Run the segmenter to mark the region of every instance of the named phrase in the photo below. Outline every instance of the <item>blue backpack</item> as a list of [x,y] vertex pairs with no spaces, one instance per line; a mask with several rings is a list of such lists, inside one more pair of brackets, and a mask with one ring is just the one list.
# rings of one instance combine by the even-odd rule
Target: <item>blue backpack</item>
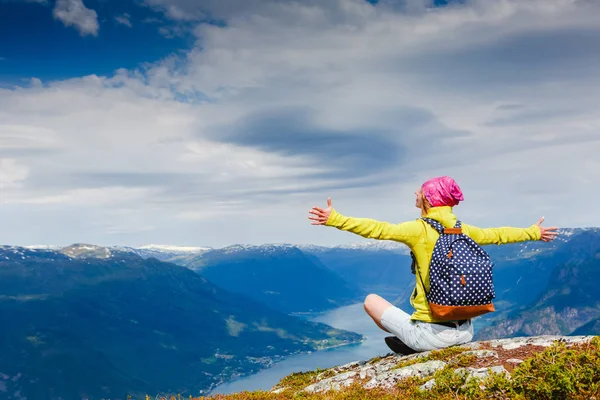
[[495,297],[492,276],[492,270],[494,265],[489,256],[474,240],[462,233],[461,222],[457,222],[454,228],[446,228],[437,221],[427,218],[421,218],[434,228],[440,235],[434,247],[429,270],[430,289],[426,296],[432,314],[436,319],[445,320],[458,320],[469,319],[486,313],[495,311],[492,301]]

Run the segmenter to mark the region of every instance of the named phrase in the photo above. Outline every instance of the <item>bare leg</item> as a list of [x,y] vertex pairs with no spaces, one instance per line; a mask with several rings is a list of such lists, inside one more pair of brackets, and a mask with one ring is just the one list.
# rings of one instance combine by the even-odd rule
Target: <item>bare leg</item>
[[381,318],[383,314],[388,308],[392,306],[388,301],[379,296],[375,294],[369,294],[365,299],[364,304],[364,308],[367,313],[373,320],[377,325],[378,327],[387,332],[390,332],[381,325]]

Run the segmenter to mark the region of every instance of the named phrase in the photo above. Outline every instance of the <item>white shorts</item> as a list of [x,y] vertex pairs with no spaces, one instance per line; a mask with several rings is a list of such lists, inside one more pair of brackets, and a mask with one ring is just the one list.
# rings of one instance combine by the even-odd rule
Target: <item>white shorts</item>
[[409,347],[417,351],[425,351],[445,348],[454,345],[464,344],[472,341],[474,332],[471,320],[468,321],[457,327],[449,327],[442,325],[420,321],[411,320],[409,315],[395,306],[391,306],[383,313],[380,324]]

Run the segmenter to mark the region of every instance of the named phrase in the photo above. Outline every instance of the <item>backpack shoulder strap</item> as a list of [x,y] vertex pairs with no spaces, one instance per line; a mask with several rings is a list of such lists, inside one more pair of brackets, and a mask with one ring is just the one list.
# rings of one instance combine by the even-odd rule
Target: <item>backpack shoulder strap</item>
[[431,225],[440,235],[445,234],[462,234],[462,228],[461,221],[457,220],[457,221],[454,228],[445,228],[442,224],[435,220],[428,218],[423,217],[422,219]]
[[424,218],[420,218],[423,220],[433,227],[440,235],[444,233],[444,228],[442,224],[435,220],[428,218],[422,217]]

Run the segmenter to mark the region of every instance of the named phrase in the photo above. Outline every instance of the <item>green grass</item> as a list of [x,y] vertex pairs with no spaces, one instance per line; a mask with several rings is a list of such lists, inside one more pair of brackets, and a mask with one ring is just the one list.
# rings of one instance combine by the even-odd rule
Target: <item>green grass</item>
[[417,357],[407,360],[401,362],[396,365],[393,369],[398,369],[415,364],[422,363],[432,360],[438,360],[446,362],[455,357],[468,350],[469,349],[462,347],[454,346],[443,349],[431,351],[427,356],[421,357]]
[[316,377],[320,374],[326,371],[326,369],[317,369],[313,371],[303,372],[294,373],[283,378],[274,388],[287,388],[288,391],[294,392],[298,391],[316,382]]

